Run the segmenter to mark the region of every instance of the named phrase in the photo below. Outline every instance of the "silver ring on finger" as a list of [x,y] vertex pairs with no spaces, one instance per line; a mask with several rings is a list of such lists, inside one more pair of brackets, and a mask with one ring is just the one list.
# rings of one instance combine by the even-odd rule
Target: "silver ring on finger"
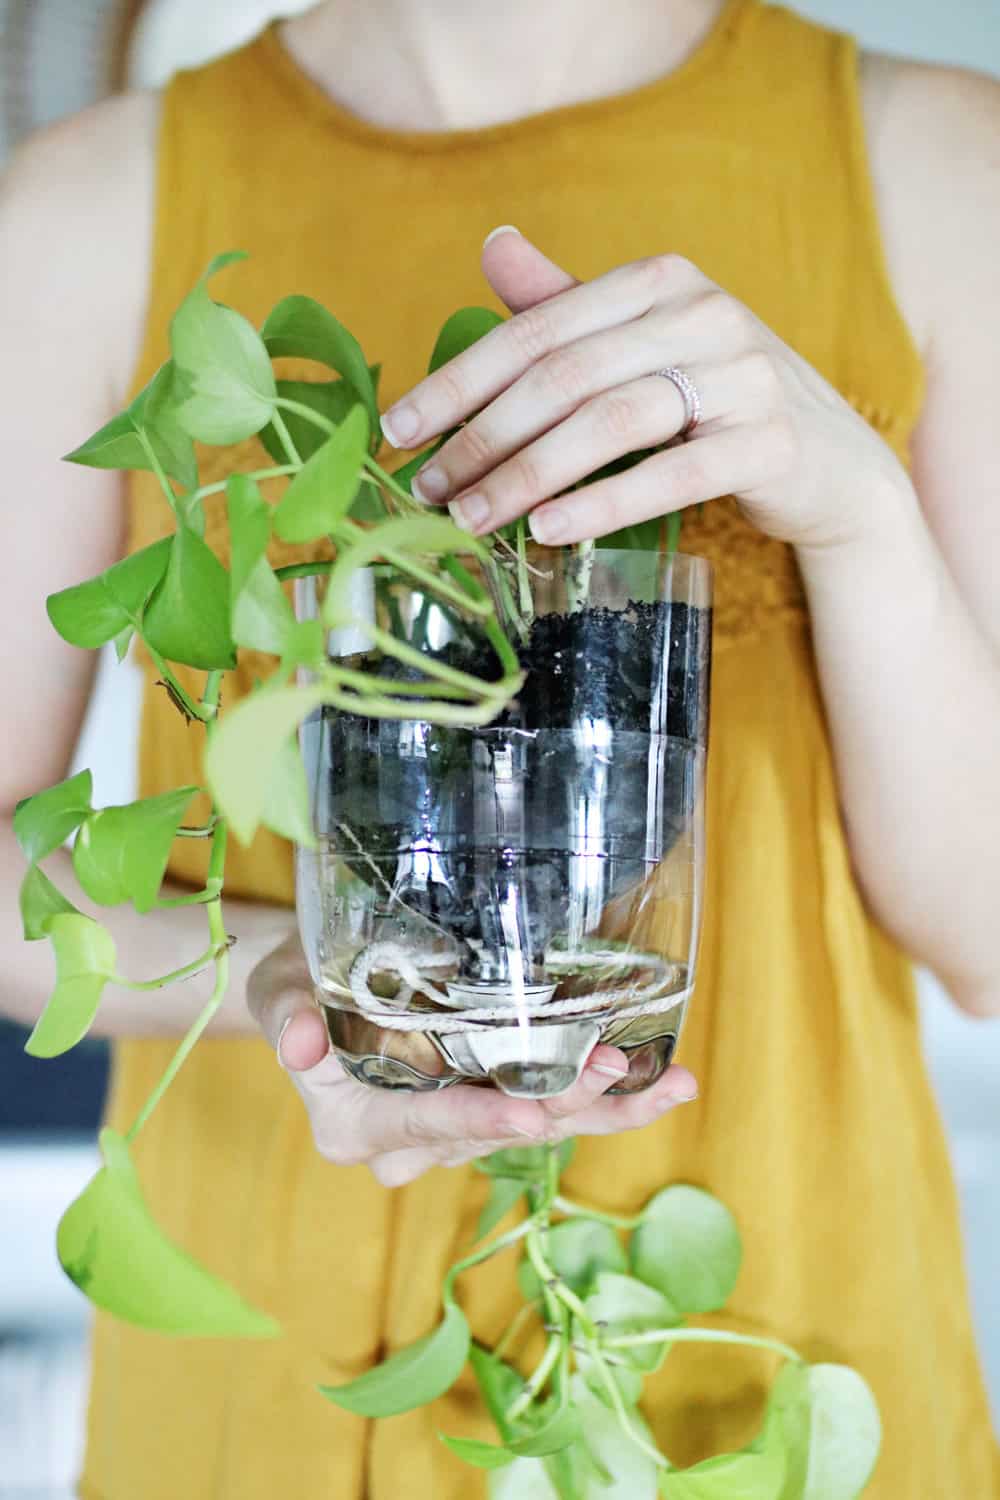
[[666,367],[652,373],[670,381],[681,395],[684,405],[684,421],[677,435],[679,439],[686,440],[693,432],[700,422],[702,414],[702,405],[699,392],[695,384],[685,371],[677,367]]

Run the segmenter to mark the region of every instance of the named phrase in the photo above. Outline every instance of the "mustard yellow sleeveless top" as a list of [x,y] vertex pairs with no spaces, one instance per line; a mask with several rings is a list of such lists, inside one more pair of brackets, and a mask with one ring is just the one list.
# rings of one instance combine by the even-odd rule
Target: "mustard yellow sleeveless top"
[[[582,1141],[567,1184],[578,1197],[626,1214],[671,1179],[706,1185],[734,1209],[746,1239],[744,1268],[725,1323],[779,1334],[815,1359],[845,1360],[863,1371],[880,1400],[886,1437],[870,1500],[997,1500],[1000,1478],[970,1325],[953,1184],[923,1062],[909,965],[868,916],[850,871],[802,594],[791,551],[751,530],[730,501],[685,514],[683,547],[714,562],[718,605],[709,778],[709,859],[701,972],[679,1054],[701,1081],[701,1098],[640,1133]],[[168,87],[164,103],[150,313],[139,383],[166,357],[168,318],[213,253],[238,246],[252,255],[213,289],[258,323],[283,294],[300,291],[325,301],[384,365],[384,407],[420,378],[438,326],[456,306],[493,301],[477,267],[481,239],[498,223],[515,223],[582,279],[655,251],[680,251],[753,309],[842,392],[902,457],[920,404],[921,366],[889,287],[866,161],[853,42],[753,0],[731,0],[709,38],[679,71],[634,92],[485,130],[412,135],[371,127],[335,105],[295,67],[276,32]],[[473,1169],[437,1170],[409,1187],[386,1191],[363,1169],[334,1168],[314,1151],[300,1100],[263,1040],[205,1043],[188,1062],[137,1149],[142,1180],[156,1216],[187,1249],[281,1319],[288,1332],[273,1345],[170,1340],[98,1317],[84,1500],[466,1500],[485,1493],[485,1481],[445,1451],[435,1431],[490,1436],[469,1380],[433,1407],[372,1425],[322,1401],[313,1385],[347,1379],[433,1324],[442,1270],[469,1241],[487,1184]],[[765,1356],[683,1348],[649,1385],[648,1416],[666,1452],[680,1465],[750,1440],[772,1370]],[[199,743],[148,676],[141,745],[144,794],[198,779]],[[292,902],[291,850],[266,834],[228,861],[232,893]],[[109,1120],[126,1126],[174,1048],[165,1041],[118,1046]],[[511,1264],[507,1259],[465,1278],[472,1327],[494,1339],[516,1306]],[[155,485],[137,475],[131,494],[131,547],[147,545],[171,524]],[[197,879],[194,842],[181,841],[173,875]],[[249,658],[224,689],[232,698],[262,666]],[[209,509],[208,536],[222,549],[221,504]]]

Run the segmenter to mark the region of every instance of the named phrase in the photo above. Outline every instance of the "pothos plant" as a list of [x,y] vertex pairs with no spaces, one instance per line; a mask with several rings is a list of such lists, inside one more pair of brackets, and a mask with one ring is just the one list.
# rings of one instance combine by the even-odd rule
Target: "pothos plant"
[[[297,295],[279,302],[260,329],[208,294],[209,278],[238,255],[217,257],[171,321],[171,358],[128,407],[68,457],[77,464],[154,473],[173,516],[173,532],[91,579],[49,597],[48,617],[65,641],[93,650],[113,641],[121,660],[134,636],[142,641],[176,710],[205,730],[204,786],[188,785],[121,806],[94,808],[90,772],[84,771],[18,804],[13,826],[29,866],[19,895],[25,938],[52,943],[56,984],[26,1048],[38,1058],[62,1054],[85,1037],[108,984],[153,991],[214,965],[213,993],[126,1134],[101,1131],[102,1167],[61,1219],[56,1244],[64,1271],[96,1305],[144,1327],[182,1336],[269,1338],[281,1333],[275,1320],[192,1260],[157,1228],[144,1202],[129,1149],[224,999],[231,948],[222,907],[227,836],[248,842],[261,824],[298,843],[312,844],[306,777],[296,744],[297,725],[323,704],[348,713],[468,726],[490,723],[522,681],[515,641],[530,607],[524,527],[478,542],[413,500],[409,481],[432,448],[392,474],[381,467],[377,376],[356,340],[320,303]],[[417,1342],[345,1386],[320,1388],[333,1403],[369,1417],[387,1417],[438,1398],[470,1362],[498,1435],[495,1444],[442,1434],[442,1442],[467,1463],[489,1471],[492,1500],[641,1500],[658,1492],[675,1500],[851,1500],[866,1487],[880,1446],[878,1409],[862,1377],[842,1365],[811,1365],[774,1337],[686,1323],[725,1305],[742,1259],[738,1228],[724,1205],[693,1185],[669,1185],[630,1220],[574,1203],[559,1192],[571,1145],[501,1151],[478,1163],[492,1187],[478,1227],[483,1244],[449,1268],[442,1287],[443,1321]],[[747,1448],[680,1469],[660,1451],[638,1408],[645,1377],[692,1342],[759,1347],[784,1360],[758,1436]],[[77,910],[43,871],[43,861],[71,837],[75,876],[91,902],[149,913],[180,903],[203,905],[208,930],[204,949],[170,974],[139,982],[119,973],[114,940],[105,926]],[[466,630],[482,632],[496,653],[496,675],[489,680],[460,670],[351,613],[351,576],[375,561],[431,594]],[[462,1273],[517,1246],[523,1307],[494,1348],[474,1338],[456,1293]],[[201,486],[194,442],[225,448],[260,434],[271,465]],[[406,666],[390,679],[328,659],[325,631],[344,626],[364,631],[375,651]],[[177,838],[206,839],[209,850],[204,888],[182,895],[162,893],[171,850]],[[274,672],[220,718],[220,688],[241,647],[273,656]],[[431,357],[433,370],[501,321],[485,309],[469,308],[447,320]],[[329,575],[320,619],[297,621],[282,583],[309,572]],[[231,562],[225,569],[205,541],[204,500],[225,491]],[[325,364],[336,379],[306,382],[277,379],[272,361],[285,356]],[[327,559],[273,569],[267,555],[272,537],[327,553]],[[539,1323],[545,1335],[541,1359],[524,1372],[510,1356]],[[611,539],[618,545],[676,545],[655,526]],[[586,594],[590,549],[585,544],[569,561],[577,598]],[[184,822],[196,794],[208,792],[210,810],[203,823]],[[258,486],[271,478],[288,481],[277,505],[265,500]],[[206,674],[198,692],[177,677],[178,665]]]

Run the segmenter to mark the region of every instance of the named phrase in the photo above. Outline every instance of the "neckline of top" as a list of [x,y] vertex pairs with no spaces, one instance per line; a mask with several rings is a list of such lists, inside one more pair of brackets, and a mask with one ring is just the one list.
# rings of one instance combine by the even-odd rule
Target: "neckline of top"
[[305,107],[329,126],[372,146],[402,151],[429,153],[484,146],[539,134],[565,123],[599,120],[617,112],[630,110],[668,95],[676,88],[686,86],[712,66],[735,38],[745,13],[758,0],[724,0],[721,10],[700,43],[677,68],[633,89],[561,106],[484,127],[437,131],[410,131],[378,125],[358,116],[336,101],[298,63],[280,35],[281,21],[270,23],[253,43],[269,66],[279,74],[283,85],[293,91]]

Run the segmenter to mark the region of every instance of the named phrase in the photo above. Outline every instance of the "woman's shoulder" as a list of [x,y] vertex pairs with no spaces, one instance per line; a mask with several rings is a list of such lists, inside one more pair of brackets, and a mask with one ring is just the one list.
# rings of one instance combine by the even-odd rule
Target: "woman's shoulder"
[[874,52],[862,54],[862,93],[870,161],[888,262],[900,301],[922,348],[931,340],[946,283],[952,287],[963,280],[963,264],[994,256],[1000,237],[1000,80],[970,69],[916,62]]
[[0,180],[0,224],[4,273],[18,286],[22,317],[30,325],[34,306],[39,309],[40,326],[49,322],[57,309],[67,337],[94,337],[95,378],[105,377],[115,387],[128,380],[145,306],[154,206],[159,96],[149,91],[115,96],[34,134],[16,148]]

